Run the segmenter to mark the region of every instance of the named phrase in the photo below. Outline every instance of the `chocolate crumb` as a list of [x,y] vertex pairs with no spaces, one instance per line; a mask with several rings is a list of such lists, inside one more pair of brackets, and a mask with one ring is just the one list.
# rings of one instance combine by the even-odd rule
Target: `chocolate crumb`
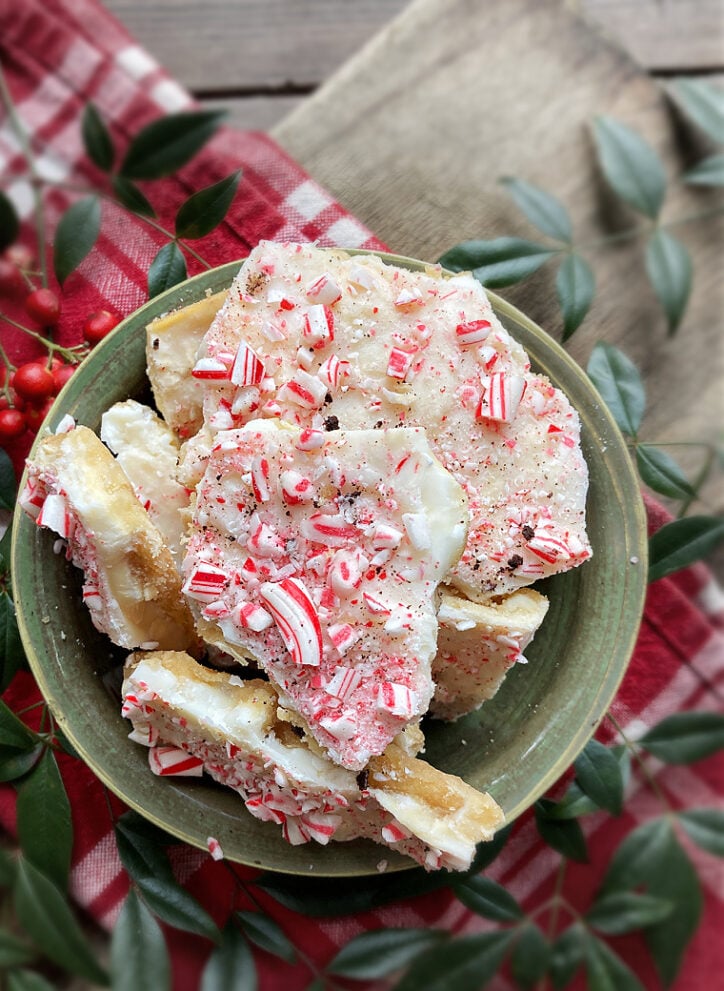
[[534,529],[530,525],[526,524],[521,529],[522,536],[523,536],[525,540],[530,540],[534,537],[535,533]]
[[326,417],[324,421],[324,427],[326,431],[333,431],[339,429],[339,421],[337,415],[331,415]]
[[160,346],[160,339],[156,337],[154,337],[152,343],[152,349],[154,350],[158,350]]
[[361,771],[357,774],[356,779],[357,784],[360,791],[365,791],[368,786],[369,777],[369,773],[366,769]]
[[509,559],[507,563],[509,568],[513,570],[518,567],[524,562],[522,556],[515,554]]

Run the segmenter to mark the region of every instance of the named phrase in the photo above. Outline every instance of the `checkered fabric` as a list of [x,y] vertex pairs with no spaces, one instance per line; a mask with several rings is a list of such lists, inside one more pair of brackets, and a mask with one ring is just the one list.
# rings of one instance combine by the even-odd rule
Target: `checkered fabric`
[[[103,177],[83,154],[79,119],[86,102],[92,101],[107,122],[119,149],[146,123],[163,113],[193,107],[190,96],[93,0],[0,0],[0,62],[43,176],[58,184],[45,199],[50,230],[77,193],[70,189],[103,182]],[[243,256],[261,238],[317,240],[321,244],[376,248],[384,246],[265,135],[222,129],[201,154],[176,177],[142,185],[168,228],[179,204],[193,191],[242,167],[244,177],[232,209],[222,226],[197,244],[200,254],[215,265]],[[618,725],[634,740],[661,717],[683,709],[723,711],[724,659],[721,598],[705,569],[696,567],[650,587],[642,629],[631,666],[612,708]],[[66,282],[59,342],[78,343],[83,318],[103,306],[126,315],[145,300],[147,267],[165,238],[150,226],[104,202],[103,234],[96,249]],[[115,849],[111,818],[123,809],[112,796],[110,809],[98,780],[79,762],[61,755],[60,765],[71,801],[75,833],[71,888],[76,901],[109,930],[116,920],[129,885]],[[344,943],[359,933],[383,926],[440,927],[459,934],[491,928],[445,890],[366,913],[319,920],[299,916],[257,891],[259,901],[317,966],[324,966]],[[615,820],[601,813],[585,820],[591,863],[567,867],[562,891],[575,908],[586,910],[613,850],[631,828],[660,813],[661,805],[641,773],[633,773],[624,814]],[[704,886],[705,914],[675,985],[676,991],[712,989],[724,970],[724,863],[689,846]],[[531,910],[551,896],[561,858],[539,842],[532,818],[524,815],[504,851],[488,871]],[[228,869],[203,852],[181,845],[172,849],[175,874],[222,924],[233,902],[238,909],[254,907],[238,890]],[[666,767],[649,759],[647,770],[674,808],[724,807],[724,758],[711,758],[692,767]],[[20,149],[7,119],[0,118],[0,175],[24,222],[23,239],[31,243],[32,195]],[[194,991],[209,950],[208,942],[167,929],[176,990]],[[306,965],[285,966],[260,951],[257,955],[261,991],[302,989],[312,980]],[[617,939],[616,946],[650,988],[659,987],[639,939]],[[36,356],[35,343],[3,324],[1,341],[15,364]],[[33,678],[22,673],[5,694],[6,702],[19,711],[39,698]],[[14,828],[14,791],[6,785],[0,794],[0,823],[11,833]],[[9,449],[19,470],[30,441],[29,435]],[[666,520],[661,509],[649,503],[649,523],[654,530]],[[514,986],[502,975],[490,987],[500,991]],[[613,740],[611,724],[604,722],[598,737]],[[238,877],[253,883],[255,872],[239,867]]]

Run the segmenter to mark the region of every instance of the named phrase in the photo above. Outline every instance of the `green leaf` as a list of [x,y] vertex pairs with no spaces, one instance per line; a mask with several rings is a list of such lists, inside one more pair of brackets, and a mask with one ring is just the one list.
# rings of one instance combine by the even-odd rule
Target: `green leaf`
[[556,277],[556,287],[558,299],[564,318],[563,341],[568,340],[582,322],[589,310],[592,303],[595,290],[595,278],[589,265],[582,257],[574,252],[570,254],[563,260]]
[[675,520],[661,527],[649,540],[649,568],[648,581],[652,582],[689,566],[705,557],[715,549],[724,538],[724,519],[707,516],[692,516]]
[[679,712],[665,718],[639,739],[639,744],[660,760],[672,764],[689,764],[707,757],[724,748],[724,714],[709,712]]
[[600,807],[587,795],[586,795],[574,780],[569,787],[561,800],[552,804],[546,811],[546,817],[550,819],[574,819],[584,815],[600,811]]
[[19,218],[13,202],[9,198],[1,189],[0,192],[0,251],[4,251],[8,247],[13,244],[18,235],[20,226]]
[[544,977],[547,971],[550,954],[550,947],[547,940],[537,925],[529,922],[521,931],[512,951],[511,960],[511,973],[517,985],[527,991],[537,985]]
[[258,947],[272,954],[289,963],[293,963],[296,959],[296,949],[276,921],[260,911],[237,911],[236,917],[248,939]]
[[4,509],[12,512],[14,509],[17,490],[17,483],[12,462],[9,456],[5,450],[0,447],[0,509]]
[[675,81],[672,85],[672,89],[676,98],[686,115],[695,123],[714,141],[719,144],[724,144],[724,91],[702,80],[687,78],[682,78]]
[[[11,550],[12,526],[8,526],[0,539],[0,576],[9,576],[11,568]],[[0,465],[2,462],[2,455],[6,456],[4,450],[0,449]],[[0,506],[0,509],[4,507]]]
[[14,603],[7,591],[3,590],[0,595],[0,690],[4,691],[9,685],[17,671],[23,666],[25,657],[18,628]]
[[100,230],[101,214],[100,199],[96,196],[88,196],[71,205],[62,216],[56,230],[53,248],[55,274],[58,281],[62,285],[67,277],[76,269],[91,250],[97,239]]
[[22,777],[32,769],[45,749],[43,742],[37,742],[30,750],[9,752],[5,750],[0,758],[0,782],[14,781]]
[[679,821],[691,840],[703,849],[717,856],[724,857],[724,810],[704,808],[700,809],[692,809],[680,812],[678,816]]
[[25,942],[20,939],[11,932],[5,929],[0,928],[0,970],[5,970],[11,968],[20,966],[31,961],[36,954],[34,950]]
[[109,173],[114,163],[115,153],[112,138],[94,103],[88,103],[83,112],[81,128],[83,141],[86,152],[93,163],[101,170]]
[[626,434],[635,437],[641,423],[645,409],[646,401],[644,386],[638,371],[633,363],[625,354],[614,346],[604,342],[598,342],[592,351],[587,368],[587,374],[597,389],[612,415],[619,428]]
[[652,445],[646,444],[639,444],[636,448],[636,456],[638,471],[643,482],[656,492],[674,499],[683,499],[697,494],[686,478],[676,461],[666,452]]
[[515,177],[504,177],[500,181],[506,188],[517,205],[529,220],[541,231],[556,240],[570,243],[572,235],[571,223],[567,210],[557,198],[537,186]]
[[456,896],[467,907],[483,917],[499,921],[514,921],[524,917],[524,912],[514,897],[503,887],[496,882],[482,875],[479,875],[453,885]]
[[669,916],[659,923],[646,929],[644,936],[663,983],[668,986],[673,982],[680,968],[686,948],[698,927],[701,916],[703,902],[700,884],[696,871],[677,839],[672,829],[668,830],[662,868],[647,881],[648,893],[670,901],[674,907]]
[[130,179],[157,179],[174,173],[187,163],[213,135],[225,115],[224,111],[192,111],[168,115],[150,123],[131,141],[120,169],[120,175]]
[[634,209],[653,219],[658,216],[663,202],[666,186],[666,179],[662,163],[657,154],[638,134],[622,123],[610,117],[600,116],[594,121],[594,137],[598,159],[605,177],[615,194]]
[[256,991],[258,985],[256,967],[252,953],[246,941],[234,924],[230,920],[223,931],[222,942],[212,953],[203,971],[200,991]]
[[520,281],[531,275],[558,251],[540,244],[515,237],[502,237],[491,240],[470,240],[457,245],[444,254],[439,260],[444,267],[452,271],[469,271],[484,285],[490,288],[495,288],[510,285]]
[[441,930],[389,928],[362,933],[348,942],[333,959],[327,967],[329,973],[357,980],[373,980],[388,976],[402,969],[426,951],[438,946],[447,939],[447,934]]
[[187,278],[187,272],[185,260],[176,242],[172,240],[161,248],[152,262],[148,274],[148,293],[150,299],[183,281]]
[[0,847],[0,889],[10,888],[14,883],[16,872],[16,861],[9,851]]
[[665,859],[672,833],[671,825],[666,818],[660,817],[648,821],[629,833],[615,851],[602,882],[602,891],[630,890],[641,885],[647,885],[655,875],[666,869]]
[[620,935],[644,928],[661,921],[670,915],[674,907],[670,901],[647,894],[630,891],[614,891],[603,895],[596,900],[586,915],[586,919],[591,927],[609,935]]
[[617,816],[621,814],[623,802],[623,781],[620,764],[613,753],[606,746],[592,738],[574,762],[576,780],[583,791],[600,807]]
[[56,726],[54,735],[57,742],[62,748],[64,752],[70,756],[80,760],[81,758],[75,748],[61,729]]
[[394,991],[479,991],[497,972],[510,947],[512,935],[507,931],[498,931],[451,939],[441,946],[437,946],[417,957],[408,971],[394,987]]
[[586,956],[586,968],[588,984],[588,991],[644,991],[643,986],[636,976],[624,962],[603,942],[595,937],[588,937],[585,942]]
[[116,175],[111,182],[115,196],[122,206],[134,213],[144,217],[154,218],[156,214],[152,205],[136,184],[122,176]]
[[653,289],[662,306],[667,317],[670,335],[674,333],[680,324],[690,296],[693,276],[693,266],[690,254],[681,242],[663,229],[657,229],[648,241],[645,254],[646,268]]
[[86,939],[72,913],[65,897],[57,887],[25,858],[20,858],[14,889],[14,908],[18,920],[40,951],[56,964],[90,981],[105,985],[109,982],[107,974],[96,960]]
[[171,972],[167,948],[160,926],[132,887],[127,896],[112,935],[110,951],[110,965],[113,991],[168,991],[171,987]]
[[706,157],[685,173],[682,180],[686,183],[695,186],[718,187],[724,185],[724,154],[720,153]]
[[47,748],[36,766],[19,788],[17,802],[17,823],[18,835],[23,855],[62,890],[67,887],[73,841],[73,832],[70,805],[57,765],[53,751]]
[[535,803],[535,818],[539,834],[547,844],[567,858],[579,862],[584,862],[588,861],[588,855],[585,837],[579,823],[574,819],[559,820],[548,817],[548,811],[556,804],[546,799],[542,799]]
[[52,985],[46,981],[44,977],[33,971],[23,969],[10,972],[7,976],[7,991],[55,991]]
[[220,940],[220,933],[212,918],[193,896],[188,893],[174,878],[165,849],[133,827],[133,820],[120,819],[116,824],[115,830],[119,856],[124,867],[135,882],[149,908],[164,921],[176,928],[203,936],[215,941]]
[[208,234],[223,221],[236,193],[241,175],[241,169],[216,183],[196,192],[181,205],[176,216],[175,229],[177,237],[188,239],[201,238]]
[[557,991],[561,991],[569,984],[584,961],[586,941],[586,935],[581,925],[576,923],[564,931],[555,941],[551,949],[548,971],[553,988]]
[[0,747],[11,748],[18,750],[27,751],[35,747],[38,742],[38,736],[23,723],[21,719],[8,707],[6,703],[0,700]]

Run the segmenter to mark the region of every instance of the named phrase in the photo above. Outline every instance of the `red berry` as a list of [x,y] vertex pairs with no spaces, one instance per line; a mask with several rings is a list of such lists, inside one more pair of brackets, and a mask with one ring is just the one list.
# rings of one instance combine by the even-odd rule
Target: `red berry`
[[31,431],[36,432],[44,421],[49,411],[53,404],[53,398],[48,398],[42,405],[29,408],[24,414],[24,418],[27,426]]
[[10,293],[18,290],[23,283],[23,280],[20,271],[17,266],[7,258],[0,257],[0,292]]
[[120,317],[107,310],[100,310],[90,315],[86,320],[83,327],[83,333],[86,340],[92,345],[96,344],[108,335],[108,334],[120,321]]
[[0,440],[12,440],[22,435],[26,429],[26,423],[24,415],[18,409],[9,408],[0,410]]
[[17,393],[24,398],[33,402],[45,400],[54,393],[55,387],[53,375],[44,365],[38,363],[30,362],[21,366],[15,371],[12,384]]
[[54,326],[58,321],[61,309],[60,300],[55,292],[47,288],[40,288],[30,293],[25,299],[25,307],[30,316],[43,326]]
[[69,364],[62,364],[52,372],[55,388],[54,390],[56,395],[72,376],[75,371],[76,366]]

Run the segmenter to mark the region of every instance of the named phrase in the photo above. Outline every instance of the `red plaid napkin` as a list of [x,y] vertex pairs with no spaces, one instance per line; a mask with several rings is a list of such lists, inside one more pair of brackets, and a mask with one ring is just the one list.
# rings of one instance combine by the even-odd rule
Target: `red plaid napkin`
[[[0,59],[22,121],[30,134],[42,173],[59,181],[81,184],[102,179],[83,155],[79,121],[84,104],[94,101],[120,147],[147,122],[163,113],[192,107],[190,96],[93,0],[0,0]],[[179,176],[143,187],[168,225],[188,193],[241,167],[244,178],[227,221],[198,245],[199,253],[214,265],[240,257],[261,238],[306,239],[349,247],[383,247],[378,240],[334,201],[265,135],[222,130]],[[621,728],[634,739],[666,714],[690,708],[722,711],[724,680],[724,638],[721,631],[722,601],[704,568],[695,568],[652,585],[633,662],[612,709]],[[66,283],[58,342],[77,343],[85,315],[103,306],[126,315],[145,300],[145,271],[164,239],[151,228],[104,203],[103,234],[98,246]],[[116,853],[109,811],[99,781],[76,760],[59,758],[73,809],[75,840],[71,886],[74,897],[105,928],[112,928],[129,885]],[[323,920],[301,917],[260,893],[260,902],[318,966],[323,967],[350,937],[381,926],[440,927],[461,934],[491,927],[445,891],[389,905],[373,912]],[[633,775],[624,815],[615,820],[603,814],[584,819],[592,862],[568,867],[563,891],[571,904],[585,911],[614,849],[632,827],[662,811],[640,775]],[[705,915],[675,986],[676,991],[708,989],[724,970],[724,864],[691,847],[704,886]],[[552,894],[560,857],[539,842],[531,817],[523,817],[506,848],[488,871],[531,910]],[[181,845],[173,848],[176,875],[221,924],[231,908],[254,908],[236,889],[230,872],[203,852]],[[724,806],[724,759],[712,758],[693,767],[665,768],[651,759],[648,769],[674,807]],[[209,947],[203,940],[168,930],[176,990],[195,990]],[[0,172],[15,179],[4,186],[27,222],[33,205],[21,157],[7,120],[0,119]],[[283,987],[296,991],[310,982],[306,966],[284,967],[262,952],[257,959],[262,991]],[[618,940],[617,947],[651,989],[658,986],[640,940]],[[4,697],[10,706],[21,710],[39,697],[31,676],[21,675]],[[2,341],[15,364],[36,355],[33,341],[3,326]],[[14,827],[13,791],[7,787],[0,794],[0,822],[11,832]],[[70,201],[68,192],[57,188],[47,199],[50,227]],[[19,469],[30,438],[25,436],[10,451]],[[666,521],[662,510],[649,505],[650,525],[654,529]],[[490,987],[502,991],[514,985],[501,975]],[[250,881],[256,874],[240,867],[237,875]],[[598,735],[611,739],[606,723]],[[30,244],[30,223],[23,230]]]

